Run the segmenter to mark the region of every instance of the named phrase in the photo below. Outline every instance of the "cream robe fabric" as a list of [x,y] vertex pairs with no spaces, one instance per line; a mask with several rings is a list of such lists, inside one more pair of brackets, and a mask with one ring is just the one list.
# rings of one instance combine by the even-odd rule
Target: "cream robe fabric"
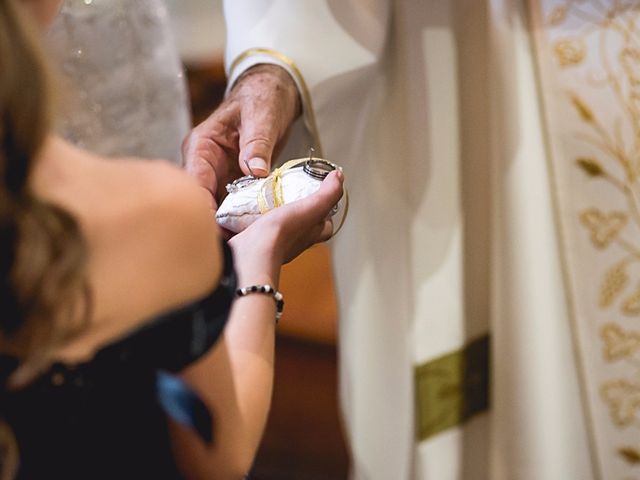
[[[344,165],[352,204],[350,218],[333,244],[340,315],[341,403],[354,461],[353,477],[357,479],[590,480],[593,476],[563,280],[534,62],[523,3],[504,0],[341,0],[329,1],[277,0],[229,1],[225,3],[228,32],[227,60],[232,82],[253,63],[272,62],[303,75],[312,99],[304,105],[307,131],[316,127],[327,158]],[[414,431],[414,367],[458,349],[486,332],[492,326],[492,415],[477,415],[465,424],[417,442]],[[265,52],[234,59],[251,48],[273,49],[294,60],[296,67]],[[314,141],[300,136],[302,150]]]
[[573,353],[571,326],[567,293],[562,277],[562,260],[553,208],[552,187],[540,108],[540,98],[525,5],[505,0],[494,0],[492,4],[492,47],[495,54],[492,64],[493,132],[494,249],[492,334],[494,339],[492,462],[492,479],[582,479],[601,478],[592,467],[586,417],[579,387],[579,373]]

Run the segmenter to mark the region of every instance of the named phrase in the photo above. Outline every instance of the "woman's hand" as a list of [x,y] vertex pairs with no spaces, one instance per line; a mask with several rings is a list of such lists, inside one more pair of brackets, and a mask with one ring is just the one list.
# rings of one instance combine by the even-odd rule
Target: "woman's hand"
[[247,285],[255,283],[268,283],[277,287],[281,265],[292,260],[310,246],[316,243],[328,240],[333,232],[333,224],[329,217],[330,211],[339,201],[343,193],[343,173],[335,170],[327,176],[317,192],[301,200],[285,205],[265,214],[245,230],[232,238],[229,242],[235,254],[235,262],[240,285]]

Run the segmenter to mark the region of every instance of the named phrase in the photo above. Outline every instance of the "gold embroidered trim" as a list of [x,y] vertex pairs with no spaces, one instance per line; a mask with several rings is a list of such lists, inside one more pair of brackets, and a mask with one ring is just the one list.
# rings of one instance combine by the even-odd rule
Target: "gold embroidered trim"
[[305,118],[314,140],[314,147],[320,157],[324,157],[321,143],[311,96],[306,82],[300,70],[295,62],[289,57],[278,51],[266,48],[253,48],[245,51],[238,55],[231,63],[229,76],[231,77],[234,71],[242,61],[252,56],[260,55],[264,55],[272,57],[287,65],[290,69],[289,73],[293,76],[296,83],[299,87],[303,108]]
[[443,431],[461,424],[475,415],[489,409],[489,336],[485,335],[462,348],[416,367],[414,372],[416,403],[416,436],[418,441],[423,441]]
[[[587,355],[580,344],[577,311],[577,298],[569,269],[567,254],[570,241],[569,226],[563,228],[560,220],[561,210],[559,166],[568,160],[559,153],[549,133],[554,131],[549,107],[551,95],[543,90],[543,78],[552,76],[550,68],[542,59],[544,54],[552,49],[559,68],[566,70],[580,65],[586,59],[586,42],[567,28],[572,37],[563,32],[563,37],[553,42],[548,30],[564,23],[571,14],[590,29],[607,28],[615,23],[615,19],[631,6],[620,8],[613,2],[598,4],[598,15],[594,16],[582,10],[580,3],[567,0],[560,2],[546,17],[541,4],[529,0],[529,12],[533,19],[529,26],[535,40],[536,82],[538,88],[547,156],[554,196],[554,206],[556,221],[559,228],[564,281],[567,291],[571,320],[575,356],[580,379],[579,383],[586,422],[593,477],[598,480],[604,478],[603,464],[599,455],[595,426],[596,406],[589,401],[587,379]],[[620,242],[619,235],[628,222],[628,216],[620,212],[604,212],[595,207],[581,212],[578,220],[588,229],[593,247],[601,250],[616,242]],[[634,350],[634,332],[629,333],[611,321],[601,328],[601,336],[604,343],[603,353],[606,361],[614,361],[629,356]],[[626,423],[628,412],[622,397],[633,397],[633,391],[624,380],[617,379],[600,385],[600,394],[609,405],[614,423]],[[629,282],[625,261],[612,265],[605,274],[598,305],[602,309],[610,308]],[[588,103],[572,90],[567,93],[576,114],[583,124],[600,135],[609,135]],[[612,177],[603,163],[593,158],[578,157],[575,161],[577,165],[589,179],[600,178],[624,186]],[[640,459],[640,448],[622,446],[617,449],[618,454],[630,464],[636,464]],[[616,76],[610,71],[606,80],[614,91],[618,88]],[[586,135],[579,138],[589,145],[593,139]],[[603,458],[609,457],[614,448],[602,451]],[[633,309],[633,297],[629,297],[628,305]],[[622,160],[616,150],[613,156],[618,160]],[[622,161],[624,169],[629,173],[628,165]],[[636,23],[624,21],[625,27]],[[608,62],[605,58],[603,64],[608,68]]]

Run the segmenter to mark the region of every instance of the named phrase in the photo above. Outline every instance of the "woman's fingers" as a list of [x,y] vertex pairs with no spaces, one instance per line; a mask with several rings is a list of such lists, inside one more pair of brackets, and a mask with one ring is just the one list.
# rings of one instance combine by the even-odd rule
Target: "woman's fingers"
[[326,219],[332,209],[339,201],[343,194],[343,185],[344,177],[341,171],[333,171],[325,178],[317,192],[301,200],[298,205],[298,211],[301,215],[306,216],[313,222],[320,222]]
[[320,234],[318,242],[324,242],[330,239],[333,235],[334,228],[332,219],[327,219],[323,222],[323,226],[321,231]]
[[332,210],[342,197],[344,176],[342,172],[334,171],[329,174],[322,183],[318,191],[311,195],[300,200],[273,210],[264,215],[242,233],[233,238],[235,243],[241,246],[246,244],[265,252],[284,263],[291,261],[307,248],[316,243],[328,240],[333,234],[333,222],[328,218]]

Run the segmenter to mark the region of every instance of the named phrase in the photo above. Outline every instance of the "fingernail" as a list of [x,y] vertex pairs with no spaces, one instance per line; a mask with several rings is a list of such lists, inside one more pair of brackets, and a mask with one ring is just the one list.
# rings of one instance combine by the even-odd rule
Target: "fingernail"
[[267,162],[263,159],[258,157],[254,157],[247,162],[252,171],[259,170],[261,170],[265,172],[268,172]]
[[340,181],[343,181],[344,179],[344,175],[342,170],[340,169],[338,169],[336,175]]

